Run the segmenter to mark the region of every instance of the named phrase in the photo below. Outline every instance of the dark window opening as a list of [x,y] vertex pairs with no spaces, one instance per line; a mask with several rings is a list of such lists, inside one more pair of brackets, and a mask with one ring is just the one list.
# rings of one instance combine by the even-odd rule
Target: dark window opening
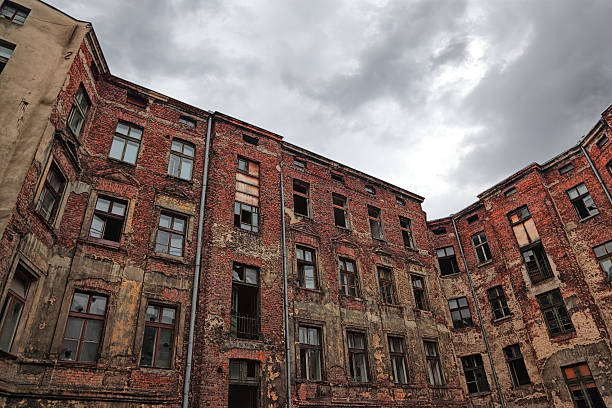
[[448,300],[449,308],[450,310],[454,328],[459,329],[473,326],[473,322],[470,311],[468,302],[466,297],[461,297],[454,299]]
[[564,377],[569,390],[576,407],[581,408],[605,408],[606,406],[598,390],[587,363],[581,363],[569,366],[562,367]]
[[307,183],[297,179],[293,179],[293,192],[294,210],[295,214],[301,215],[307,217],[309,216],[309,183]]
[[415,275],[411,275],[412,285],[416,308],[420,310],[428,310],[428,305],[426,293],[425,281],[424,277],[419,276]]
[[259,293],[259,272],[256,268],[239,264],[234,264],[232,274],[231,322],[230,323],[230,332],[233,337],[248,339],[259,339],[260,335]]
[[348,217],[347,198],[338,194],[332,193],[332,200],[334,216],[334,225],[344,228],[349,228]]
[[65,187],[66,181],[64,177],[55,163],[52,163],[47,173],[37,205],[37,209],[42,216],[47,221],[52,222],[57,214],[60,205],[63,192]]
[[179,123],[180,123],[186,126],[194,128],[196,127],[196,122],[194,119],[184,116],[181,115],[179,118]]
[[482,356],[478,354],[461,357],[463,368],[469,394],[491,391],[490,390],[483,363]]
[[441,273],[441,276],[445,276],[454,274],[459,273],[458,265],[453,246],[441,248],[436,250],[439,265]]
[[357,274],[357,270],[354,261],[347,259],[343,258],[339,258],[340,279],[341,283],[341,293],[348,296],[355,297],[359,296],[359,291]]
[[1,313],[0,328],[0,349],[6,352],[10,352],[19,324],[31,284],[31,280],[28,278],[29,274],[25,270],[21,264],[18,264],[13,277],[9,284],[7,293]]
[[98,238],[110,241],[120,242],[126,213],[127,202],[113,198],[99,195],[97,199],[91,224],[89,235],[94,238]]
[[83,85],[81,84],[78,89],[74,99],[67,123],[69,129],[75,137],[79,138],[91,104]]
[[379,287],[383,303],[392,304],[396,303],[395,302],[394,287],[392,277],[392,270],[386,267],[378,266],[377,268],[379,283]]
[[86,362],[95,362],[98,356],[99,346],[104,326],[107,301],[107,297],[101,295],[75,292],[73,298],[65,330],[63,343],[59,358],[62,360]]
[[100,75],[100,73],[98,68],[93,60],[92,61],[89,68],[94,79],[95,80],[97,81]]
[[254,145],[258,145],[259,141],[259,139],[255,137],[250,136],[245,134],[244,133],[242,137],[244,142]]
[[302,160],[303,159],[294,158],[294,165],[299,168],[301,169],[305,169],[306,167],[306,161]]
[[431,231],[435,234],[433,235],[442,235],[446,234],[447,231],[446,228],[442,227],[434,229]]
[[322,380],[322,358],[321,335],[321,331],[319,327],[303,326],[299,326],[298,333],[299,346],[300,372],[301,378],[308,380],[318,381]]
[[571,202],[577,214],[579,219],[582,219],[599,214],[597,208],[584,183],[582,183],[567,191]]
[[390,359],[391,360],[392,378],[395,384],[408,384],[408,379],[406,361],[403,348],[404,339],[401,337],[395,337],[389,336],[388,339]]
[[467,216],[467,220],[468,224],[471,224],[477,221],[479,218],[478,214],[474,214],[468,217]]
[[562,334],[574,332],[574,327],[568,313],[560,291],[557,289],[537,296],[538,302],[546,323],[550,338]]
[[602,149],[607,143],[609,139],[608,138],[606,135],[603,135],[601,138],[600,137],[596,143],[596,144],[598,147],[598,148]]
[[338,172],[333,171],[332,170],[330,174],[332,179],[338,181],[342,183],[346,182],[345,181],[344,175]]
[[382,227],[381,214],[381,209],[368,205],[367,207],[368,211],[369,223],[372,237],[380,240],[384,239]]
[[597,259],[601,267],[605,274],[607,281],[612,281],[612,240],[611,240],[594,248],[594,252]]
[[514,386],[526,385],[531,383],[519,345],[516,344],[508,346],[503,349],[507,364],[511,375],[512,381]]
[[317,281],[317,272],[315,250],[301,246],[296,246],[297,269],[298,275],[298,286],[309,289],[317,289],[318,286]]
[[559,173],[562,175],[564,175],[574,170],[574,167],[572,163],[569,163],[559,168]]
[[487,294],[495,319],[500,319],[509,316],[510,312],[502,286],[500,285],[491,288],[487,290]]
[[526,247],[521,248],[521,252],[526,266],[527,272],[532,283],[537,283],[552,277],[552,271],[548,261],[548,259],[541,242],[537,242]]
[[365,335],[366,334],[358,332],[351,332],[347,332],[348,350],[350,374],[351,380],[358,382],[368,382],[368,368],[366,349],[367,351]]
[[504,192],[504,196],[507,198],[512,196],[517,193],[517,191],[515,187],[512,187]]
[[375,195],[376,193],[375,187],[371,185],[366,185],[365,187],[365,191],[370,194]]
[[246,360],[235,360],[231,359],[229,363],[229,381],[228,408],[255,408],[259,407],[259,394],[260,370],[258,361]]
[[175,315],[175,310],[174,308],[148,304],[146,312],[145,329],[143,337],[140,365],[159,368],[170,368],[171,366],[174,335]]
[[15,45],[0,40],[0,72],[1,74],[3,70],[11,56],[15,48]]
[[234,212],[234,225],[242,229],[254,232],[258,232],[258,208],[245,204],[236,202]]
[[140,108],[146,108],[146,107],[148,103],[148,98],[144,97],[144,96],[137,93],[128,91],[127,98],[127,103],[136,106]]
[[486,233],[482,232],[475,235],[471,238],[477,258],[479,264],[484,263],[492,259],[490,248],[485,234]]
[[438,350],[438,346],[437,342],[433,341],[423,341],[425,351],[427,374],[429,384],[434,385],[444,385],[444,378],[442,372]]
[[405,201],[402,197],[398,196],[396,196],[396,202],[397,204],[402,206],[406,206],[406,202]]
[[9,1],[5,1],[0,8],[0,16],[16,24],[23,25],[30,11],[30,10],[18,4]]
[[400,216],[399,218],[400,224],[400,229],[402,236],[403,243],[406,248],[414,248],[414,244],[413,239],[411,228],[411,220]]

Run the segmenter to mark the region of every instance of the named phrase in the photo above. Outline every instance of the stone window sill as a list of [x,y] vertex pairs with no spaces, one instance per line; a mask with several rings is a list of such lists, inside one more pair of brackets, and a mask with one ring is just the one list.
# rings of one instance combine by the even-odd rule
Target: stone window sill
[[86,238],[79,238],[78,241],[82,243],[99,246],[106,248],[123,252],[127,251],[122,247],[120,242],[111,241],[97,238],[88,237]]
[[598,216],[599,215],[599,211],[597,214],[594,214],[584,218],[578,220],[580,221],[577,222],[581,223],[585,222],[594,218]]
[[175,263],[187,265],[188,263],[185,259],[184,257],[180,257],[167,254],[163,253],[155,253],[150,257],[158,259]]
[[493,259],[492,258],[484,262],[477,264],[476,266],[479,268],[489,265],[493,263]]

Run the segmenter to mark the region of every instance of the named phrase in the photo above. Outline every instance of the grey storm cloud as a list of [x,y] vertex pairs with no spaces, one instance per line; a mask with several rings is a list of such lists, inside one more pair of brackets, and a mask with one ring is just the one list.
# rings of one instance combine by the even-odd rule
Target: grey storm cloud
[[600,113],[612,102],[612,54],[610,50],[612,3],[607,0],[580,2],[569,0],[520,1],[454,0],[377,0],[299,1],[143,0],[94,2],[83,0],[48,0],[52,5],[81,20],[92,21],[113,74],[205,109],[216,109],[284,135],[287,140],[426,196],[424,206],[430,217],[441,217],[457,211],[474,201],[480,192],[533,161],[543,162],[574,144],[597,121]]

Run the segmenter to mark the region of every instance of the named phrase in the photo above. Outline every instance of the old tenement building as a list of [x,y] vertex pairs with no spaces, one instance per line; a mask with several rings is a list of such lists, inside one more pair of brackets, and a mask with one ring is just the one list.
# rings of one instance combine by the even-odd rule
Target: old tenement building
[[2,1],[0,31],[0,183],[0,402],[7,407],[473,407],[612,407],[612,145],[609,141],[612,109],[606,110],[597,124],[573,147],[545,163],[528,166],[479,195],[477,202],[447,218],[428,221],[421,207],[423,197],[286,142],[283,137],[224,114],[202,110],[111,75],[91,25],[37,0]]

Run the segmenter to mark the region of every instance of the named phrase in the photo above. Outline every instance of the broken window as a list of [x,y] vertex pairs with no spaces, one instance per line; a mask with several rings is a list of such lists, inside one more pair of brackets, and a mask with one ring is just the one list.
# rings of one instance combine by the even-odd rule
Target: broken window
[[368,215],[370,228],[372,237],[380,240],[384,239],[383,234],[381,216],[381,209],[368,205],[367,207],[368,211]]
[[446,234],[447,231],[446,228],[442,227],[434,229],[431,231],[435,234],[433,235],[442,235]]
[[605,274],[607,280],[612,282],[612,240],[593,248],[596,257],[599,262],[601,267]]
[[102,295],[85,293],[79,292],[75,292],[73,298],[65,330],[63,342],[59,358],[63,360],[85,362],[95,362],[97,359],[100,342],[104,326],[107,301],[107,297]]
[[520,348],[518,344],[514,344],[506,347],[503,349],[507,364],[511,375],[512,381],[514,386],[526,385],[531,383],[525,364]]
[[600,394],[590,371],[588,364],[585,362],[583,363],[575,364],[570,366],[562,367],[563,374],[567,385],[576,407],[581,408],[605,408],[605,404]]
[[134,125],[122,122],[119,122],[117,125],[110,152],[108,157],[132,164],[135,164],[137,157],[143,132],[142,128],[138,127]]
[[474,214],[468,217],[467,216],[467,220],[468,224],[471,224],[477,221],[479,218],[478,214]]
[[425,351],[427,374],[429,384],[434,385],[444,385],[444,379],[442,373],[439,354],[438,351],[438,346],[437,342],[433,341],[423,341]]
[[506,299],[505,294],[501,285],[490,288],[487,291],[487,295],[494,315],[494,319],[500,319],[506,317],[510,315],[510,311],[508,307]]
[[370,194],[375,195],[376,193],[375,187],[371,185],[366,185],[365,187],[365,191]]
[[359,295],[357,273],[356,267],[354,261],[347,259],[343,258],[339,258],[340,279],[341,283],[341,293],[348,296],[356,297]]
[[322,358],[321,335],[321,331],[319,327],[305,326],[299,326],[298,332],[299,344],[300,372],[301,378],[308,380],[318,381],[322,380]]
[[4,41],[0,40],[0,72],[1,74],[4,68],[11,56],[15,48],[15,45]]
[[8,286],[8,289],[0,317],[0,351],[10,352],[26,301],[31,284],[31,280],[27,278],[29,276],[22,266],[18,264],[13,277]]
[[348,351],[351,380],[358,382],[368,382],[366,343],[365,334],[361,332],[356,332],[348,331],[347,333]]
[[297,269],[298,275],[298,286],[309,289],[317,289],[317,275],[315,251],[309,248],[301,246],[296,246]]
[[535,241],[539,240],[539,235],[527,206],[523,206],[513,211],[508,214],[509,220],[518,243],[521,246],[527,245]]
[[491,391],[490,390],[483,363],[482,356],[479,354],[472,355],[461,357],[465,377],[468,391],[471,394]]
[[297,179],[293,179],[293,193],[294,209],[294,213],[300,215],[307,217],[309,216],[309,183],[307,183]]
[[195,148],[193,144],[177,139],[172,140],[168,169],[168,174],[185,180],[191,180]]
[[147,107],[148,102],[148,98],[145,97],[145,96],[133,91],[128,91],[126,101],[130,104],[138,107],[143,109]]
[[448,300],[449,308],[450,310],[454,328],[459,329],[473,326],[473,322],[470,311],[468,302],[466,297],[461,297],[454,299]]
[[568,190],[567,190],[570,200],[577,214],[579,219],[582,219],[599,214],[597,208],[584,183],[582,183]]
[[14,3],[10,1],[5,1],[0,8],[0,15],[4,18],[17,24],[23,25],[30,11],[30,10],[18,4]]
[[338,194],[332,193],[332,200],[334,215],[334,225],[344,228],[349,228],[348,213],[347,202],[347,198],[343,196]]
[[398,205],[405,206],[406,204],[405,200],[401,197],[396,195],[396,202]]
[[564,175],[574,170],[574,167],[572,163],[569,163],[559,168],[559,173],[562,175]]
[[156,240],[155,252],[167,254],[180,257],[183,256],[183,251],[186,226],[186,220],[184,217],[175,215],[174,214],[162,212],[160,215],[158,230]]
[[196,127],[196,122],[194,119],[181,115],[179,118],[179,123],[180,123],[186,126],[194,128]]
[[489,245],[486,236],[484,232],[480,232],[471,238],[477,258],[479,264],[484,263],[492,259],[492,257]]
[[389,336],[388,339],[390,359],[391,361],[392,377],[395,384],[408,384],[408,379],[405,355],[403,348],[404,339],[401,337],[397,337]]
[[260,372],[259,362],[251,360],[244,360],[230,359],[229,364],[229,383],[228,408],[255,408],[259,407],[259,392]]
[[259,232],[259,184],[260,176],[259,171],[260,169],[259,164],[244,158],[238,157],[237,163],[235,205],[234,212],[234,225],[245,230],[255,232]]
[[332,179],[340,182],[343,183],[345,182],[345,179],[343,174],[335,171],[331,171],[330,174]]
[[231,320],[230,327],[230,332],[233,337],[248,339],[259,339],[260,331],[259,302],[259,270],[253,267],[234,263],[233,267],[232,276]]
[[436,250],[439,266],[440,266],[441,276],[445,276],[454,274],[459,272],[459,270],[453,246],[447,246],[449,247],[440,248]]
[[82,84],[79,87],[74,99],[67,123],[68,124],[68,128],[76,138],[79,138],[82,128],[87,116],[88,111],[91,105],[90,101]]
[[392,278],[392,270],[386,267],[378,266],[377,269],[378,275],[379,285],[381,296],[383,303],[394,304],[395,302],[394,288]]
[[52,222],[58,211],[65,186],[66,180],[55,163],[52,163],[49,168],[37,203],[37,209],[41,216],[48,222]]
[[156,305],[148,303],[146,313],[145,328],[143,338],[143,344],[141,354],[140,365],[158,368],[170,368],[171,364],[173,347],[175,320],[175,308]]
[[400,226],[400,230],[402,235],[403,243],[406,248],[414,248],[414,244],[413,239],[411,228],[411,220],[407,218],[399,216]]
[[257,146],[259,142],[259,139],[255,137],[244,134],[242,136],[244,142]]
[[568,313],[560,291],[557,289],[537,296],[538,302],[546,323],[550,337],[553,337],[562,334],[574,332],[574,328],[570,317]]
[[548,261],[548,259],[541,242],[537,242],[528,246],[521,248],[521,252],[526,266],[527,272],[533,284],[552,277],[552,271]]
[[428,305],[426,292],[425,281],[424,277],[416,275],[411,275],[411,279],[416,308],[420,310],[428,310]]
[[126,212],[127,202],[113,198],[99,195],[97,199],[89,233],[90,237],[103,239],[116,242],[120,242]]

